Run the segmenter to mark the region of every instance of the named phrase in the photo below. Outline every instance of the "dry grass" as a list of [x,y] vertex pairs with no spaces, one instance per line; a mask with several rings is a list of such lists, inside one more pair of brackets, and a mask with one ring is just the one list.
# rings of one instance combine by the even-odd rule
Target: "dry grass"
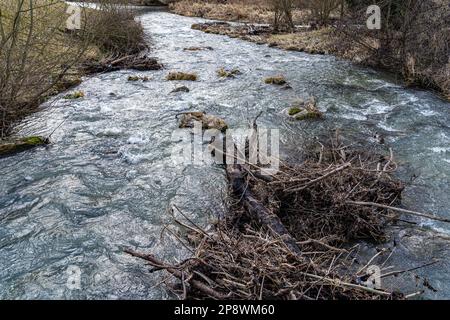
[[[262,23],[267,24],[273,22],[274,13],[272,8],[269,6],[267,1],[261,0],[252,1],[252,3],[242,0],[230,0],[225,3],[221,3],[213,0],[208,1],[190,0],[182,0],[168,5],[172,12],[182,15],[227,21],[238,21],[254,23]],[[294,22],[300,24],[305,22],[308,13],[303,10],[294,10],[293,15]]]
[[197,75],[193,73],[179,72],[171,72],[167,75],[166,79],[170,81],[196,81],[198,80],[198,76]]
[[283,34],[277,34],[271,35],[267,38],[267,42],[272,46],[276,46],[283,49],[295,51],[302,51],[314,54],[328,54],[336,52],[334,44],[335,40],[333,36],[333,30],[328,28],[323,29]]
[[287,82],[284,76],[280,75],[276,76],[274,76],[265,78],[264,81],[266,84],[281,85],[285,85]]

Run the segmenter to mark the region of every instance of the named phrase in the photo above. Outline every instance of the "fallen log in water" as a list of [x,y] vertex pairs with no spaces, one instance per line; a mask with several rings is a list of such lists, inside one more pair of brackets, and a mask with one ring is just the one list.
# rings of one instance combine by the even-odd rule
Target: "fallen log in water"
[[296,239],[292,237],[289,232],[276,214],[262,205],[260,201],[258,201],[249,189],[245,179],[245,172],[242,165],[229,165],[227,168],[227,176],[235,197],[240,200],[240,201],[251,216],[256,218],[260,223],[268,227],[273,233],[275,237],[279,237],[286,245],[293,254],[301,256],[301,251],[296,243]]
[[20,139],[9,141],[4,141],[4,142],[0,140],[0,157],[5,156],[11,155],[16,153],[24,151],[40,146],[45,145],[49,143],[48,138],[41,137],[37,136],[33,136],[29,137],[21,138]]
[[145,55],[129,55],[124,57],[118,58],[111,58],[105,59],[99,62],[95,61],[85,62],[82,68],[86,73],[90,73],[109,72],[115,71],[123,69],[130,69],[140,71],[145,71],[160,70],[162,66],[155,58],[149,57]]

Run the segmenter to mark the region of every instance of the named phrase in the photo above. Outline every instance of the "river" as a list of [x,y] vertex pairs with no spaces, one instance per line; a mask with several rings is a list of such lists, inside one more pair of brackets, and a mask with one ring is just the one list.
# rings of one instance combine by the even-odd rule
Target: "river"
[[[430,92],[406,88],[388,74],[357,66],[334,57],[291,52],[189,29],[191,25],[204,19],[181,17],[165,12],[150,12],[139,16],[147,34],[151,36],[152,52],[165,66],[165,70],[145,72],[123,71],[89,76],[76,90],[84,90],[85,98],[77,100],[63,100],[61,95],[46,103],[21,126],[21,134],[48,134],[65,119],[64,125],[53,134],[51,145],[0,159],[0,298],[5,299],[158,299],[174,297],[158,284],[164,279],[161,273],[151,274],[143,263],[123,254],[123,248],[128,247],[155,254],[172,262],[186,257],[189,253],[169,235],[161,237],[163,226],[172,222],[167,210],[174,203],[198,223],[206,226],[222,212],[226,183],[223,168],[211,166],[176,166],[171,159],[172,133],[177,127],[176,114],[188,110],[201,110],[225,118],[230,127],[243,127],[262,110],[259,125],[280,130],[283,153],[297,148],[304,133],[317,134],[339,127],[344,134],[357,135],[369,145],[378,143],[372,138],[377,131],[385,136],[387,146],[392,147],[402,168],[398,174],[407,181],[414,173],[417,177],[406,189],[403,202],[408,208],[449,217],[450,195],[450,104]],[[427,277],[437,292],[428,291],[424,298],[450,298],[450,269],[447,245],[433,243],[433,237],[409,237],[402,249],[410,254],[393,255],[392,262],[407,265],[419,265],[434,257],[445,258],[440,264],[416,272]],[[293,100],[315,95],[325,116],[325,121],[301,122],[288,121],[282,112]],[[178,84],[164,80],[170,70],[197,72],[200,81]],[[293,89],[286,90],[264,84],[263,77],[284,74]],[[243,73],[234,79],[219,79],[215,71],[221,67],[238,68]],[[450,226],[423,221],[424,228],[450,236]],[[189,52],[182,49],[191,46],[212,46],[214,50]],[[149,82],[128,82],[128,75],[149,76]],[[186,85],[192,90],[188,93],[169,93],[178,85]]]

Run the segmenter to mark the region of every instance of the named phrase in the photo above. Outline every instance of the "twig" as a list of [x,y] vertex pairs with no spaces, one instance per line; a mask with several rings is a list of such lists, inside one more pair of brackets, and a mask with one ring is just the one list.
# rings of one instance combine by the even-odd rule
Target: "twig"
[[287,192],[296,192],[301,191],[318,182],[329,177],[351,166],[351,163],[347,163],[342,166],[320,177],[311,181],[303,186],[298,188],[284,190]]
[[370,202],[348,201],[346,201],[347,204],[356,205],[367,206],[371,206],[386,209],[395,211],[420,217],[429,219],[443,222],[450,223],[450,219],[438,217],[428,214],[418,212],[399,208],[389,206],[381,204]]
[[[197,280],[189,279],[189,283],[198,290],[211,297],[216,299],[223,300],[229,297],[228,296],[218,292],[211,288],[207,286],[203,283]],[[147,255],[140,253],[134,251],[130,249],[126,249],[124,252],[133,256],[147,261],[151,264],[155,266],[160,267],[164,266],[164,263],[151,255]],[[183,279],[183,272],[171,266],[167,266],[163,268],[176,277],[181,280]]]
[[408,269],[397,271],[395,271],[381,275],[381,278],[398,275],[404,273],[413,271],[430,266],[440,262],[440,260],[434,260],[434,261],[424,264],[420,266],[415,267]]
[[333,279],[316,275],[307,273],[301,272],[303,275],[320,280],[323,280],[329,282],[338,286],[344,286],[361,290],[369,292],[374,294],[386,296],[391,296],[391,293],[359,285],[346,282],[343,281],[338,279]]

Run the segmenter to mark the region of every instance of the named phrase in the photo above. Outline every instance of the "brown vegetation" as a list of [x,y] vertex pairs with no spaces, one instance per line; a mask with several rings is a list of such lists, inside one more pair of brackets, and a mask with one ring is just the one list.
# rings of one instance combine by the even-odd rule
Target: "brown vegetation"
[[[371,276],[364,261],[354,264],[360,259],[352,241],[363,239],[379,243],[386,241],[385,226],[398,220],[397,208],[392,206],[399,205],[404,185],[393,176],[397,166],[391,149],[386,157],[357,147],[351,147],[337,134],[329,141],[320,143],[301,165],[284,163],[278,174],[270,176],[260,176],[258,167],[250,165],[227,164],[227,172],[232,196],[229,213],[216,224],[214,230],[206,230],[194,223],[179,209],[175,206],[172,211],[174,222],[188,233],[185,241],[176,236],[186,247],[186,240],[194,248],[192,257],[180,263],[172,265],[152,255],[126,250],[130,254],[145,260],[153,267],[152,271],[165,270],[180,281],[174,292],[184,299],[292,299],[318,300],[325,299],[403,299],[409,297],[393,289],[369,286],[365,282]],[[384,255],[380,251],[371,261]],[[399,275],[402,271],[391,274]]]
[[342,18],[337,26],[340,41],[337,49],[345,51],[352,47],[358,46],[368,53],[363,62],[372,65],[382,67],[401,74],[405,80],[407,84],[439,90],[450,99],[450,63],[449,59],[450,53],[450,8],[447,1],[423,0],[412,0],[410,1],[374,1],[381,7],[381,30],[370,30],[366,28],[356,28],[355,24],[365,24],[366,12],[368,2],[352,6]]
[[170,81],[197,81],[198,77],[196,74],[183,72],[171,72],[167,75],[166,79]]
[[[272,23],[275,15],[272,0],[256,0],[252,1],[240,0],[229,0],[225,2],[216,0],[181,0],[170,4],[169,7],[172,12],[182,15],[200,17],[219,20],[230,21],[236,21],[256,23]],[[305,12],[300,10],[293,10],[292,15],[292,19],[294,23],[301,23],[305,17]]]

